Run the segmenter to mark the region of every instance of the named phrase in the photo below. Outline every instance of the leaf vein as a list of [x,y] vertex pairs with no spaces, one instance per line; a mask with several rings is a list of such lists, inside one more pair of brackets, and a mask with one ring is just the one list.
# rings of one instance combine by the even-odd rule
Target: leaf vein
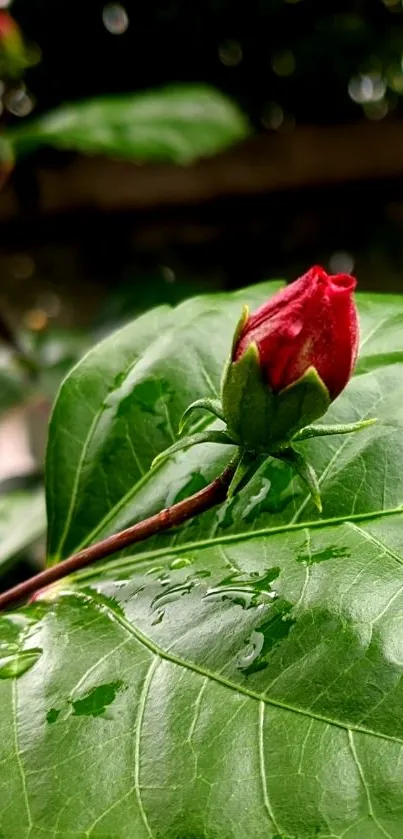
[[12,684],[12,705],[13,731],[15,754],[19,773],[21,779],[22,791],[28,822],[27,839],[32,829],[33,825],[32,817],[30,807],[25,773],[20,752],[18,738],[17,715],[17,681],[14,677]]
[[153,677],[156,670],[161,662],[156,658],[151,664],[145,678],[139,701],[138,717],[135,740],[135,757],[134,780],[134,787],[141,817],[150,839],[155,839],[154,835],[151,829],[143,803],[142,798],[140,784],[140,760],[141,732],[147,699]]
[[[311,718],[344,730],[351,730],[372,735],[379,739],[398,743],[403,745],[403,739],[361,726],[348,724],[340,720],[328,718],[321,714],[312,712],[308,709],[300,708],[288,704],[279,700],[267,697],[262,698],[260,694],[240,684],[235,683],[218,673],[214,673],[194,662],[187,662],[172,652],[168,652],[159,647],[138,628],[133,623],[129,623],[123,616],[113,611],[112,607],[104,603],[98,604],[95,591],[92,598],[95,605],[103,609],[105,615],[109,613],[111,621],[118,624],[136,639],[138,643],[144,646],[160,659],[164,660],[207,678],[214,682],[235,692],[249,697],[259,702],[263,701],[270,706]],[[82,595],[79,591],[73,590],[67,593],[78,598],[85,597],[88,603],[88,595]]]
[[353,733],[350,729],[348,732],[348,738],[350,750],[357,768],[360,778],[363,787],[366,795],[368,806],[368,813],[384,836],[390,839],[392,839],[391,835],[385,830],[376,817],[373,808],[369,787],[366,781],[362,766],[359,760],[354,741]]
[[261,700],[258,707],[259,719],[259,769],[263,795],[264,806],[271,824],[280,835],[281,829],[276,819],[270,800],[268,792],[265,763],[264,742],[264,725],[265,703]]

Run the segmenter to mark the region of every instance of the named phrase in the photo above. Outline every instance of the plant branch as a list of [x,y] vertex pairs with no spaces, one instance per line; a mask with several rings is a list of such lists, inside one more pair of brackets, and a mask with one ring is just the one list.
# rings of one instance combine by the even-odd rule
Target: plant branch
[[92,563],[104,558],[133,544],[144,540],[158,533],[179,525],[224,501],[227,495],[227,491],[236,469],[236,463],[234,459],[221,475],[206,487],[193,495],[128,528],[78,552],[67,559],[39,573],[33,577],[0,594],[0,610],[13,605],[25,599],[39,589],[43,588],[79,570]]

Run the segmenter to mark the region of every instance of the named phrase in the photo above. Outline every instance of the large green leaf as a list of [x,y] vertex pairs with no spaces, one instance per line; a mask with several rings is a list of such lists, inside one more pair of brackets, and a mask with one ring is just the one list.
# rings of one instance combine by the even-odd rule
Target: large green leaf
[[[90,351],[66,379],[61,389],[52,418],[47,461],[47,480],[49,523],[49,552],[52,561],[57,561],[99,537],[159,509],[164,504],[205,485],[228,459],[228,446],[201,447],[150,473],[149,467],[156,454],[173,443],[183,411],[193,399],[204,395],[217,396],[222,368],[228,349],[231,333],[244,299],[244,292],[229,296],[214,295],[192,299],[175,309],[160,307],[134,321]],[[246,291],[249,302],[255,305],[276,287],[268,284]]]
[[17,157],[32,152],[39,146],[48,145],[92,154],[97,153],[143,161],[153,160],[180,163],[188,163],[200,156],[210,155],[246,137],[250,130],[246,119],[235,104],[230,101],[219,91],[203,84],[183,86],[177,85],[157,90],[80,102],[62,106],[50,113],[9,132],[8,138],[14,146]]
[[[324,510],[322,519],[315,511],[302,484],[284,464],[271,462],[237,498],[174,532],[163,535],[64,584],[54,600],[40,602],[0,620],[0,830],[7,839],[39,839],[45,835],[95,839],[332,839],[401,839],[403,832],[403,620],[403,373],[401,297],[363,296],[360,300],[362,350],[356,376],[325,418],[327,422],[353,421],[376,414],[379,425],[356,436],[314,439],[304,444],[320,476]],[[52,561],[204,485],[226,463],[229,452],[213,445],[178,454],[168,464],[148,473],[151,458],[169,442],[184,405],[202,395],[216,395],[221,368],[242,301],[254,306],[274,290],[270,284],[233,295],[204,298],[147,314],[91,351],[70,374],[61,389],[51,423],[48,457],[49,544]]]

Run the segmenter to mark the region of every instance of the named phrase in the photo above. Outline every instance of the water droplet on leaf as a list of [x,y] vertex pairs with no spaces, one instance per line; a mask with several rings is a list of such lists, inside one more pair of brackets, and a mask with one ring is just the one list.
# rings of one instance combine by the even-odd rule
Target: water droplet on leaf
[[164,566],[160,565],[161,566],[155,566],[151,568],[146,572],[146,576],[153,576],[159,574],[164,571]]
[[262,650],[264,642],[264,637],[263,632],[253,631],[251,635],[246,648],[239,658],[238,664],[239,670],[248,669]]
[[271,487],[271,483],[269,479],[263,478],[261,483],[261,487],[258,493],[251,496],[245,508],[242,513],[242,518],[247,520],[250,515],[262,502],[267,496],[269,492]]
[[170,569],[174,570],[183,568],[192,564],[190,559],[184,557],[182,558],[178,558],[172,561],[170,567]]
[[61,709],[52,708],[48,710],[46,717],[46,721],[50,724],[56,722],[61,712]]
[[215,587],[208,590],[204,596],[206,598],[222,599],[222,601],[229,600],[245,609],[257,607],[263,604],[273,602],[277,597],[277,593],[272,589],[271,584],[278,576],[280,572],[280,568],[274,567],[267,572],[264,576],[257,576],[252,572],[251,576],[246,577],[241,572],[237,572],[224,579]]
[[196,578],[200,578],[201,579],[211,577],[211,573],[212,572],[207,569],[200,569],[194,573],[194,577]]
[[184,595],[189,594],[196,584],[196,580],[189,579],[181,584],[175,585],[165,590],[154,598],[151,604],[151,609],[153,610],[164,606],[177,600]]
[[33,666],[42,654],[42,649],[36,648],[27,650],[21,650],[15,651],[10,649],[9,654],[5,654],[4,650],[1,651],[0,664],[0,679],[15,678],[20,676]]
[[350,550],[346,547],[330,546],[322,551],[317,551],[300,553],[295,557],[296,561],[300,563],[308,566],[326,561],[331,559],[349,557],[351,554]]
[[74,715],[79,716],[90,716],[97,717],[102,715],[107,707],[115,700],[117,693],[125,688],[124,684],[121,680],[110,683],[97,686],[93,688],[82,698],[75,700],[70,700],[73,710]]
[[292,604],[285,600],[279,598],[270,608],[267,616],[262,623],[251,635],[247,640],[247,646],[238,663],[238,668],[245,677],[266,669],[269,665],[269,656],[279,644],[286,639],[296,622],[290,615],[292,608]]

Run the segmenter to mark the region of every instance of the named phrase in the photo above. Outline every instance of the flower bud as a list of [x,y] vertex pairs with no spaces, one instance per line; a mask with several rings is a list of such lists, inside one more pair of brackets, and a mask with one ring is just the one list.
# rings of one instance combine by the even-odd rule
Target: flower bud
[[20,77],[23,71],[34,62],[26,48],[22,34],[19,26],[13,18],[8,12],[0,10],[0,74],[11,79]]
[[321,267],[315,266],[299,279],[276,294],[253,314],[243,318],[236,331],[231,358],[224,376],[222,393],[224,413],[229,428],[246,447],[269,450],[287,443],[298,430],[324,414],[331,403],[345,387],[352,373],[358,349],[358,319],[352,295],[356,285],[355,278],[345,274],[330,276]]
[[13,19],[8,13],[4,11],[0,11],[0,42],[2,42],[8,38],[13,37],[19,30],[18,26]]
[[255,342],[258,348],[260,363],[265,378],[274,393],[278,393],[301,377],[309,367],[314,367],[328,390],[333,401],[343,390],[351,376],[357,354],[358,344],[358,319],[352,295],[357,281],[346,273],[331,276],[318,266],[314,266],[302,277],[279,292],[248,318],[236,345],[233,360],[238,361],[250,343]]

